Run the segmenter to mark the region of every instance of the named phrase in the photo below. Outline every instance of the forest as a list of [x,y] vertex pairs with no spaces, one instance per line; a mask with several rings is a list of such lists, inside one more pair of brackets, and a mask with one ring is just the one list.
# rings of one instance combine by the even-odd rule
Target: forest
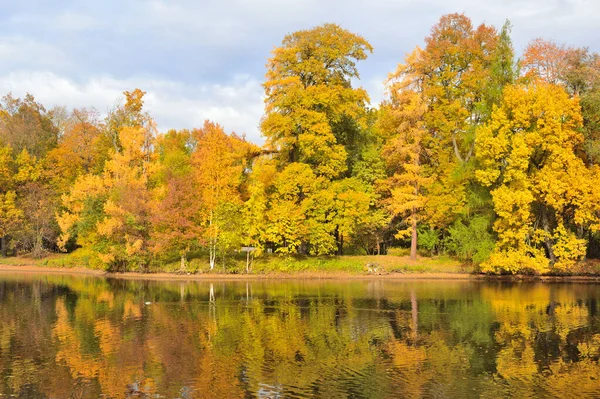
[[22,99],[7,93],[0,103],[0,240],[2,256],[25,254],[39,258],[58,251],[78,255],[87,266],[114,271],[158,271],[164,263],[177,262],[185,272],[191,259],[203,259],[207,272],[238,258],[263,256],[384,255],[392,247],[410,248],[410,257],[448,254],[484,273],[547,273],[568,271],[580,262],[600,255],[600,56],[586,48],[578,48],[541,38],[531,40],[521,55],[514,52],[509,21],[500,27],[473,24],[465,14],[442,15],[420,47],[405,56],[384,83],[387,97],[379,104],[372,104],[368,92],[359,86],[359,64],[375,50],[365,38],[332,23],[288,34],[269,56],[264,82],[265,108],[259,127],[266,143],[260,147],[212,120],[194,128],[161,132],[144,105],[144,88],[124,92],[122,100],[105,115],[92,108],[43,107],[30,93]]

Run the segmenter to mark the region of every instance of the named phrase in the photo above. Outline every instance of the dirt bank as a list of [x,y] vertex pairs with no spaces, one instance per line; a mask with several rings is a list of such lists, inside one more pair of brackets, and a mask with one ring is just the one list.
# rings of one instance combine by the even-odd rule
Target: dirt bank
[[468,280],[475,281],[479,280],[502,281],[530,281],[553,282],[581,282],[600,283],[600,276],[525,276],[521,275],[507,276],[484,275],[463,273],[400,273],[378,274],[356,274],[345,272],[306,272],[284,273],[254,274],[232,274],[214,273],[192,274],[162,273],[140,273],[136,272],[114,273],[82,268],[56,268],[43,266],[29,265],[0,265],[0,273],[55,273],[77,275],[87,275],[100,277],[137,280],[177,281],[238,280],[290,279],[350,279],[354,280],[369,279],[402,280]]

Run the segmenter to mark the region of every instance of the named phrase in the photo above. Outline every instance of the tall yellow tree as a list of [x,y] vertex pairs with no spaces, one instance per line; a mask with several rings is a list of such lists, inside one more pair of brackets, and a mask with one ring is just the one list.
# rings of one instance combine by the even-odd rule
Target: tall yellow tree
[[286,36],[281,46],[276,48],[267,65],[265,88],[265,115],[261,123],[261,129],[267,140],[267,147],[278,151],[281,162],[302,162],[311,165],[316,174],[330,178],[338,177],[347,170],[347,157],[351,144],[361,132],[357,127],[366,123],[366,106],[370,100],[365,89],[352,87],[352,80],[359,77],[356,62],[367,58],[367,54],[372,51],[372,47],[365,39],[334,24],[325,24],[309,30],[298,31]]
[[241,206],[240,187],[245,166],[245,159],[253,147],[243,139],[233,134],[228,136],[220,125],[205,121],[203,128],[193,131],[196,141],[196,148],[192,156],[192,163],[198,190],[198,199],[201,203],[206,242],[209,248],[209,262],[211,271],[215,265],[219,240],[224,233],[223,226],[227,217],[232,214],[231,209],[227,210],[228,205]]
[[101,259],[108,265],[112,265],[121,268],[131,264],[139,267],[143,270],[147,270],[149,259],[150,216],[150,184],[152,148],[155,133],[143,127],[122,127],[119,136],[122,148],[121,152],[114,153],[112,157],[106,163],[104,174],[104,183],[108,188],[108,198],[103,208],[105,216],[103,220],[98,223],[97,230],[100,236],[106,241],[100,253]]
[[91,173],[80,175],[69,192],[62,197],[64,211],[57,217],[62,233],[58,243],[64,250],[74,238],[77,244],[93,250],[104,267],[122,269],[133,265],[145,271],[149,265],[149,249],[151,205],[150,186],[153,166],[153,145],[156,134],[155,123],[146,113],[142,112],[144,92],[136,88],[133,93],[125,92],[127,102],[119,114],[129,116],[128,120],[122,117],[109,158],[105,163],[101,176]]
[[423,165],[423,160],[427,156],[424,143],[427,133],[424,123],[423,117],[427,107],[420,94],[406,85],[409,80],[398,79],[398,75],[392,75],[389,88],[390,100],[382,104],[379,122],[381,133],[386,138],[383,153],[391,175],[384,184],[385,189],[389,192],[389,197],[384,201],[393,215],[403,217],[405,228],[397,232],[397,238],[411,237],[411,246],[410,255],[411,259],[416,259],[417,253],[417,226],[427,199],[424,193],[425,186],[431,182]]

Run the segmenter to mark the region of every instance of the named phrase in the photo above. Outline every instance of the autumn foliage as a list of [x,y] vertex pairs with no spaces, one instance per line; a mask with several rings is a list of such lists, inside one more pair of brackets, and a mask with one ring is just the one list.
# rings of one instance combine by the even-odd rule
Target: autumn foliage
[[270,253],[285,255],[384,254],[390,246],[408,246],[413,260],[420,254],[449,254],[476,265],[484,273],[567,272],[581,259],[600,256],[600,200],[598,162],[600,158],[600,55],[583,49],[535,38],[520,57],[515,56],[510,37],[511,26],[474,25],[465,14],[443,15],[425,39],[423,48],[416,47],[385,80],[386,97],[380,105],[371,105],[367,91],[359,86],[359,64],[374,50],[366,39],[332,23],[288,34],[268,59],[265,81],[265,114],[259,124],[266,143],[260,147],[211,120],[194,129],[160,133],[145,107],[143,90],[124,91],[124,101],[103,116],[91,108],[45,110],[30,94],[23,99],[5,96],[0,107],[0,232],[2,254],[31,253],[39,257],[50,251],[84,252],[91,266],[116,270],[156,270],[166,263],[178,263],[180,271],[188,272],[191,259],[206,259],[206,270],[228,269],[228,259],[240,256],[241,247],[252,248],[252,257]]

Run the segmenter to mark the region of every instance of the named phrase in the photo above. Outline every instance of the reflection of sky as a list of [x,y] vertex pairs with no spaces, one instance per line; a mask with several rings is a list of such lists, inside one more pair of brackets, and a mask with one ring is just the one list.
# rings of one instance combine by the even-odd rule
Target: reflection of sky
[[442,0],[375,0],[371,1],[347,0],[318,1],[234,0],[203,2],[188,0],[58,1],[30,0],[18,1],[0,0],[0,94],[10,91],[20,96],[29,91],[46,105],[94,106],[103,112],[113,104],[122,91],[139,87],[148,92],[147,107],[157,119],[160,129],[200,126],[204,119],[211,119],[256,141],[260,141],[258,126],[263,107],[261,86],[269,53],[287,33],[325,22],[334,22],[365,37],[375,47],[375,53],[360,65],[363,86],[367,88],[375,104],[382,98],[382,80],[413,47],[422,43],[430,28],[443,13],[464,12],[477,24],[484,22],[500,27],[507,17],[513,24],[513,38],[517,51],[521,51],[528,40],[539,36],[600,51],[595,39],[600,32],[596,17],[600,11],[600,2],[593,0],[461,0],[450,2]]

